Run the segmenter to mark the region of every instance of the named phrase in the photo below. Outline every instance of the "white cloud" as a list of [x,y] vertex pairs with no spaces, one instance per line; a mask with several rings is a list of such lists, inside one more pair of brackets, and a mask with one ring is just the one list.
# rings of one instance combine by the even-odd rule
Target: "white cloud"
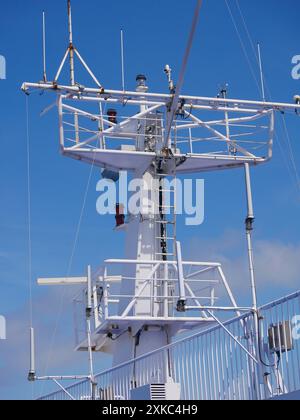
[[[52,335],[60,305],[62,294],[65,294],[62,317],[61,316],[54,347],[49,358],[48,374],[61,374],[86,373],[87,365],[87,354],[73,353],[73,332],[71,299],[75,293],[74,289],[56,288],[40,289],[40,294],[35,298],[34,313],[34,318],[36,330],[37,364],[39,374],[44,374],[52,339]],[[299,288],[300,244],[285,243],[280,241],[255,240],[254,247],[256,274],[260,297],[264,293],[264,301],[287,292],[291,292]],[[0,398],[31,398],[31,389],[26,380],[29,363],[29,338],[28,307],[23,307],[11,316],[7,315],[7,341],[0,343]],[[236,296],[248,299],[250,293],[248,268],[245,237],[243,233],[235,231],[226,231],[221,237],[209,239],[190,238],[183,250],[185,259],[218,261],[222,263],[229,282],[232,286]],[[97,355],[96,360],[102,365],[95,369],[99,371],[109,364],[109,360],[101,355]],[[36,389],[39,396],[41,392],[40,382]]]
[[300,288],[300,277],[299,273],[300,263],[300,245],[286,244],[279,241],[257,241],[256,244],[255,261],[258,280],[260,286],[276,286],[292,288]]
[[[88,374],[88,361],[86,353],[74,353],[74,340],[73,315],[71,302],[77,290],[72,288],[57,287],[59,288],[45,288],[42,295],[35,297],[34,312],[34,322],[36,337],[36,356],[37,374],[43,376],[44,374],[59,375]],[[0,399],[31,399],[31,387],[27,380],[29,368],[29,332],[28,305],[11,315],[7,314],[7,340],[0,345]],[[50,391],[49,383],[39,382],[34,385],[34,398]],[[103,363],[107,363],[107,359],[98,354],[97,358],[101,366],[96,361],[96,371],[102,371]],[[53,333],[60,310],[60,303],[63,302],[63,310],[59,319],[57,331],[53,342]]]
[[[253,240],[254,251],[254,261],[256,278],[259,294],[270,295],[270,299],[283,293],[288,293],[300,289],[300,244],[285,243],[279,240]],[[185,258],[201,261],[205,260],[212,261],[221,262],[229,282],[237,297],[249,295],[249,271],[246,242],[245,236],[239,232],[228,230],[220,237],[207,240],[204,239],[192,238],[189,245],[185,250]]]

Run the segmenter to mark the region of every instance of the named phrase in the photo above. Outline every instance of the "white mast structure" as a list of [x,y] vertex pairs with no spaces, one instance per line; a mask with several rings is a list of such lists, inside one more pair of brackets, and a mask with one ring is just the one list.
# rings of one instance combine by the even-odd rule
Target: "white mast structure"
[[[59,381],[88,378],[91,382],[91,395],[95,398],[96,387],[93,369],[93,352],[105,352],[113,355],[113,364],[116,366],[170,343],[181,332],[218,323],[248,355],[252,363],[252,370],[260,372],[259,337],[256,330],[253,344],[248,349],[226,329],[219,314],[231,312],[239,314],[250,309],[257,313],[257,303],[251,235],[254,218],[249,168],[268,162],[272,158],[275,112],[300,112],[300,105],[232,99],[227,99],[224,89],[218,97],[196,97],[181,94],[185,71],[202,2],[198,0],[191,32],[178,84],[174,85],[170,66],[165,66],[170,93],[150,93],[145,75],[138,75],[136,91],[126,91],[123,83],[123,90],[109,90],[103,87],[81,56],[73,43],[73,38],[70,0],[68,0],[69,34],[69,45],[53,82],[47,82],[45,75],[42,83],[23,83],[22,90],[29,95],[32,89],[56,92],[59,117],[60,149],[63,155],[103,169],[105,174],[116,181],[120,171],[129,171],[143,184],[142,197],[147,201],[150,188],[154,206],[144,206],[138,214],[129,214],[126,221],[118,207],[118,229],[126,230],[126,258],[122,260],[106,260],[103,267],[94,273],[88,268],[86,278],[38,279],[39,285],[84,285],[83,299],[75,301],[85,306],[86,337],[77,337],[77,350],[87,350],[89,355],[89,376],[37,377],[34,356],[34,333],[31,329],[31,359],[30,380],[52,380],[65,390]],[[238,306],[219,262],[183,262],[181,244],[176,237],[176,176],[229,169],[245,168],[248,211],[246,226],[252,300],[251,309]],[[159,368],[154,369],[152,382],[165,384],[170,390],[173,399],[180,399],[180,384],[173,383],[171,354],[167,354],[165,360],[158,362]],[[93,89],[77,83],[75,76],[75,56],[80,61],[96,85]],[[60,84],[59,78],[69,56],[71,85]],[[216,305],[215,284],[221,285],[227,298],[226,306]],[[138,385],[135,380],[136,372],[132,371],[133,399]],[[117,276],[110,271],[116,266],[123,267],[121,275]],[[114,296],[110,290],[119,284],[119,294]],[[105,105],[114,107],[105,114],[102,110]],[[129,115],[124,117],[120,114],[124,108]],[[258,399],[260,391],[257,386],[255,390]],[[44,76],[46,59],[44,54]]]

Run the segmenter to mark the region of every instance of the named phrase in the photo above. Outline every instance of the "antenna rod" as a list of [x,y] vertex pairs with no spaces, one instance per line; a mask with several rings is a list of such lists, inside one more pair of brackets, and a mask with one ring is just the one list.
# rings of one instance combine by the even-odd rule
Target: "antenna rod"
[[45,11],[43,11],[43,80],[46,84],[47,80],[46,63],[46,24]]
[[70,77],[71,85],[74,86],[75,86],[75,79],[74,60],[74,55],[73,36],[72,21],[72,17],[71,0],[68,0],[68,18],[69,38],[69,43],[70,63]]
[[125,91],[125,68],[124,61],[125,63],[124,56],[124,36],[123,29],[121,29],[121,57],[122,75],[122,86],[124,93]]
[[[245,222],[246,228],[246,232],[248,253],[250,277],[252,298],[252,306],[254,313],[253,325],[254,333],[254,338],[253,342],[254,346],[255,356],[258,361],[258,363],[256,367],[257,371],[257,377],[261,380],[264,376],[263,365],[261,357],[261,351],[262,341],[260,331],[260,320],[258,310],[257,290],[254,266],[254,258],[253,251],[252,238],[253,224],[255,219],[252,193],[251,180],[250,167],[249,163],[244,163],[245,174],[245,178],[247,201],[247,217]],[[261,387],[255,384],[256,380],[255,379],[253,384],[257,400],[262,400]]]
[[253,255],[252,238],[253,224],[255,219],[254,214],[252,193],[250,172],[250,168],[249,163],[244,163],[245,173],[246,194],[247,198],[247,217],[245,222],[246,224],[246,231],[248,251],[249,265],[250,276],[252,296],[252,301],[253,309],[257,311],[257,300],[256,285],[254,269]]
[[[226,136],[229,140],[230,138],[230,128],[229,119],[229,115],[228,111],[225,111],[226,132]],[[225,100],[227,97],[227,91],[228,85],[226,84],[221,90],[221,95]],[[231,145],[229,143],[228,146],[228,150],[230,154],[233,154],[234,151]]]
[[92,308],[92,279],[91,268],[92,267],[88,266],[87,285],[88,285],[87,290],[87,316],[89,317],[91,316]]
[[258,57],[260,72],[261,83],[262,95],[263,102],[266,102],[265,88],[264,81],[264,76],[262,60],[261,51],[261,47],[259,42],[258,44]]
[[72,13],[71,4],[71,0],[68,0],[68,21],[69,37],[69,42],[72,46],[73,42],[73,38],[72,21]]
[[183,269],[182,260],[181,243],[177,241],[176,244],[177,265],[178,274],[179,286],[179,299],[177,303],[177,311],[180,312],[185,312],[186,308],[186,300],[185,287],[185,283]]
[[88,351],[89,361],[90,378],[91,390],[91,394],[93,400],[94,390],[95,380],[94,376],[93,357],[92,345],[91,334],[91,327],[92,305],[92,296],[93,292],[92,279],[92,275],[91,266],[88,266],[88,270],[87,277],[88,280],[87,295],[86,320],[87,334]]
[[[70,78],[71,86],[75,86],[76,85],[75,80],[75,74],[74,55],[74,51],[75,51],[73,43],[73,36],[72,17],[71,0],[68,0],[68,17],[69,39],[69,46],[67,51],[69,51],[70,71]],[[74,116],[75,134],[75,140],[77,144],[78,144],[80,140],[79,131],[79,120],[78,115],[76,112]]]
[[35,381],[36,377],[35,364],[35,343],[34,328],[30,328],[30,369],[28,379],[30,382]]

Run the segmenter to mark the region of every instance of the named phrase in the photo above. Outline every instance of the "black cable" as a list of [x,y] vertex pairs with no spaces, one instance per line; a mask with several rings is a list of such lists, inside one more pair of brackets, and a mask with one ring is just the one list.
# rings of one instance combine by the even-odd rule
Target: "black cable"
[[136,361],[137,347],[139,346],[140,342],[140,338],[142,331],[143,333],[144,327],[142,327],[133,338],[135,339],[134,350],[134,355],[133,372],[133,384],[135,388],[137,388],[136,375]]
[[185,118],[185,120],[189,119],[192,114],[193,109],[193,105],[192,103],[189,111],[189,113]]
[[[173,372],[172,359],[171,361],[170,349],[167,350],[168,360],[168,367],[170,376],[172,376]],[[164,327],[167,339],[167,345],[171,344],[170,343],[169,333],[168,328],[167,326]]]
[[265,367],[270,368],[275,368],[276,366],[276,364],[275,363],[271,365],[266,363],[263,359],[262,354],[261,344],[262,338],[261,330],[260,325],[261,319],[259,316],[258,312],[255,312],[255,316],[257,316],[258,324],[258,345],[259,357],[260,361]]

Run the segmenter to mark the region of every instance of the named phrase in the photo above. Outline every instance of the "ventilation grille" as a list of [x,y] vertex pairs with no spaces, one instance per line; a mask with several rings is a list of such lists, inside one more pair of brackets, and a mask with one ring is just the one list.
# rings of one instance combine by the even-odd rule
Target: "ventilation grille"
[[165,400],[167,399],[166,390],[166,385],[164,384],[155,384],[151,385],[151,400]]

